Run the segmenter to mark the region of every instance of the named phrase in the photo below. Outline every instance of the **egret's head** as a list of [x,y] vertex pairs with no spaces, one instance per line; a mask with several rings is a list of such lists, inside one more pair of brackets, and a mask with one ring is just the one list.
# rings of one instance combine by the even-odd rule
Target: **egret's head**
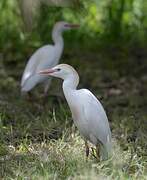
[[54,30],[57,31],[63,32],[63,31],[75,28],[78,28],[80,26],[78,24],[74,24],[62,21],[58,22],[54,25]]
[[69,77],[76,76],[77,76],[77,73],[73,67],[69,65],[65,64],[60,64],[50,69],[46,69],[39,72],[39,74],[53,76],[53,77],[57,77],[63,79],[65,79]]

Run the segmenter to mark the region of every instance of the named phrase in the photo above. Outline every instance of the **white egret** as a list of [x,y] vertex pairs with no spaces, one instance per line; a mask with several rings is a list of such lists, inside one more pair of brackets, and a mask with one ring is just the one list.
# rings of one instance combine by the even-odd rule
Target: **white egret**
[[80,0],[69,0],[71,1],[67,0],[20,0],[19,2],[21,13],[25,23],[28,30],[32,30],[33,24],[35,23],[33,23],[35,19],[35,17],[39,15],[40,13],[40,9],[42,5],[45,5],[51,7],[51,6],[56,7],[77,7],[77,9],[80,5]]
[[79,78],[78,74],[75,70],[74,68],[69,65],[65,64],[60,64],[52,68],[40,71],[39,74],[45,75],[49,75],[51,76],[60,78],[64,80],[63,83],[63,91],[66,99],[70,108],[74,122],[78,129],[80,133],[83,137],[85,141],[86,149],[86,155],[88,158],[89,152],[89,147],[87,141],[89,141],[95,145],[96,147],[96,153],[98,157],[102,160],[106,160],[109,156],[111,151],[111,133],[107,116],[105,112],[103,107],[97,98],[87,89],[80,89],[78,90],[76,89],[79,82]]
[[22,94],[26,93],[33,89],[37,84],[44,82],[44,95],[47,95],[47,91],[48,91],[51,80],[51,78],[44,77],[37,74],[38,71],[43,69],[46,68],[50,68],[58,64],[58,63],[63,51],[64,43],[63,39],[62,34],[63,31],[68,30],[72,28],[76,28],[80,26],[79,25],[67,23],[68,22],[57,22],[54,26],[52,33],[52,37],[54,44],[52,45],[46,45],[38,49],[30,58],[25,68],[21,81],[21,90]]

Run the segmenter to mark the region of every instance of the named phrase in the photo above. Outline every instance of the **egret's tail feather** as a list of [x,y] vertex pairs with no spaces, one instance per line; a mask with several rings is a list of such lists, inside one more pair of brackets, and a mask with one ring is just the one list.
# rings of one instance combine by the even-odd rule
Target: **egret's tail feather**
[[107,141],[105,144],[101,144],[100,147],[100,152],[101,160],[106,160],[111,157],[112,153],[112,145],[111,138],[108,134]]
[[104,145],[100,145],[100,154],[101,160],[106,160],[110,158],[112,150],[112,144],[110,143],[108,143]]

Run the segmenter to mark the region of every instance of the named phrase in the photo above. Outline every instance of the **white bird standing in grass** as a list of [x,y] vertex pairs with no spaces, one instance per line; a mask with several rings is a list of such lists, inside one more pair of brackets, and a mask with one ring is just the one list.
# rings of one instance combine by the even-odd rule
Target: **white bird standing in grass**
[[39,74],[46,75],[47,78],[47,74],[48,75],[56,77],[63,79],[63,88],[64,94],[70,108],[74,122],[83,137],[85,141],[86,151],[86,155],[88,158],[89,152],[89,147],[87,141],[89,141],[95,145],[96,147],[96,152],[98,158],[99,156],[101,160],[105,160],[109,157],[111,150],[111,133],[108,120],[105,112],[102,105],[101,104],[95,96],[87,89],[80,89],[78,90],[76,89],[79,82],[79,78],[78,74],[75,70],[74,68],[69,65],[65,64],[60,64],[52,68],[40,71]]
[[72,28],[76,28],[79,27],[78,25],[74,24],[70,24],[66,22],[57,22],[54,26],[52,33],[52,37],[54,44],[52,45],[46,45],[40,48],[32,55],[27,64],[24,71],[21,81],[21,90],[22,94],[24,94],[28,92],[34,88],[37,84],[44,82],[44,94],[46,97],[50,84],[51,80],[52,79],[47,77],[38,75],[37,72],[43,69],[47,68],[51,68],[56,65],[57,65],[59,61],[63,51],[64,43],[62,35],[63,31],[68,30]]

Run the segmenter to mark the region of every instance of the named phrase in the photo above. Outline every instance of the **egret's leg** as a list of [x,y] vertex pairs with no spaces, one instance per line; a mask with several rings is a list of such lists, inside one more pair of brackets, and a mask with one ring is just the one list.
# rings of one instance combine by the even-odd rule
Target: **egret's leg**
[[27,92],[28,101],[29,99],[31,102],[32,98],[32,93],[30,92],[31,91]]
[[87,141],[85,141],[86,154],[86,160],[88,158],[89,154],[89,147]]
[[27,101],[32,102],[34,101],[32,93],[29,91],[30,92],[26,92],[25,95]]
[[28,101],[32,101],[32,94],[29,90],[29,92],[23,91],[21,91],[21,95],[22,97],[27,99]]
[[44,89],[43,98],[43,102],[42,102],[44,106],[45,106],[45,105],[47,101],[48,90],[50,86],[51,82],[51,78],[47,79],[44,83]]
[[100,145],[98,143],[96,146],[96,155],[98,160],[100,160]]
[[44,97],[47,97],[49,87],[50,87],[51,82],[51,78],[49,78],[49,79],[45,81],[44,86]]

